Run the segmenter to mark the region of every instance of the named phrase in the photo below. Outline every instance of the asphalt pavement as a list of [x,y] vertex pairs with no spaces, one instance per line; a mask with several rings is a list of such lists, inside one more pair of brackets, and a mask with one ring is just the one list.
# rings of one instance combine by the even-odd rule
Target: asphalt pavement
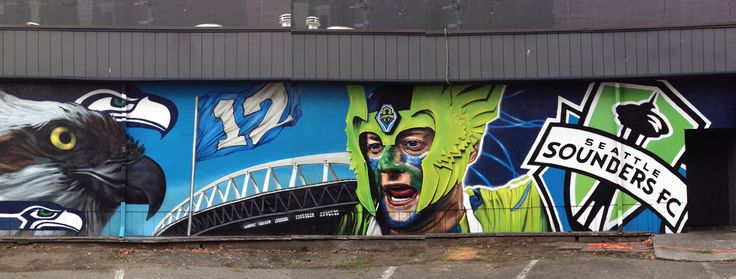
[[731,261],[736,260],[736,232],[729,230],[715,230],[713,231],[696,231],[687,233],[675,234],[663,234],[654,236],[653,241],[656,257],[660,259],[687,261],[698,261],[702,262],[723,261]]
[[81,271],[57,270],[0,273],[0,278],[56,278],[60,279],[111,278],[117,279],[132,278],[154,278],[158,279],[177,278],[294,278],[317,279],[368,278],[517,278],[657,278],[736,278],[736,266],[733,262],[723,263],[680,262],[659,260],[641,260],[592,255],[558,259],[540,259],[509,262],[499,265],[483,261],[455,261],[360,268],[282,268],[266,269],[234,267],[230,268],[199,266],[175,267],[127,267],[123,265],[106,270]]
[[[164,279],[169,278],[296,278],[319,279],[344,278],[614,278],[736,278],[736,261],[726,259],[736,246],[736,234],[728,231],[656,236],[652,239],[629,238],[616,241],[608,237],[588,238],[532,237],[476,237],[435,240],[431,241],[410,239],[404,240],[333,240],[329,246],[325,240],[317,240],[319,244],[301,246],[304,242],[289,242],[280,248],[257,241],[192,243],[169,245],[142,243],[29,243],[21,242],[0,244],[0,278],[81,278],[109,278],[113,279],[140,278]],[[701,262],[683,258],[662,258],[670,252],[695,254]]]

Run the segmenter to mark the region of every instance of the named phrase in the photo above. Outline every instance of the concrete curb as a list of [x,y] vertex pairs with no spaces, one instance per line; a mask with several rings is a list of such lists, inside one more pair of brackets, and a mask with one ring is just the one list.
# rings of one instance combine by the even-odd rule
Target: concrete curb
[[228,247],[241,247],[246,248],[269,249],[310,250],[335,249],[358,250],[383,250],[400,249],[409,247],[420,248],[431,246],[469,245],[484,243],[496,243],[520,241],[535,242],[605,242],[638,241],[650,238],[653,234],[649,232],[627,232],[623,233],[611,232],[557,232],[552,233],[490,233],[456,234],[405,235],[377,236],[349,236],[315,235],[261,236],[206,236],[184,237],[136,237],[122,238],[100,237],[10,237],[0,238],[0,243],[24,245],[33,244],[87,244],[107,246],[170,247],[198,247],[226,245]]
[[321,235],[295,235],[273,236],[218,236],[164,237],[127,237],[123,238],[109,237],[66,236],[48,237],[0,237],[0,243],[28,242],[33,243],[178,243],[201,242],[239,242],[262,241],[311,241],[334,240],[360,241],[383,240],[416,240],[486,238],[536,238],[557,241],[561,238],[572,238],[576,241],[584,242],[589,238],[599,241],[603,238],[617,239],[622,238],[647,238],[655,235],[649,232],[549,232],[547,233],[480,233],[458,234],[449,233],[445,234],[407,235],[365,236]]
[[729,231],[697,231],[684,234],[674,234],[658,235],[653,238],[653,244],[656,258],[661,259],[677,261],[705,262],[722,261],[732,261],[736,260],[736,234]]

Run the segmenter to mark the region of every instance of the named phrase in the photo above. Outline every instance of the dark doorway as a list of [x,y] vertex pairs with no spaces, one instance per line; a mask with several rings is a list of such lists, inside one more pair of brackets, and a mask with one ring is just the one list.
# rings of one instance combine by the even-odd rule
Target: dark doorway
[[687,175],[689,218],[688,225],[692,227],[703,226],[719,226],[736,225],[736,129],[708,129],[704,130],[686,130],[686,150],[685,163],[687,167]]

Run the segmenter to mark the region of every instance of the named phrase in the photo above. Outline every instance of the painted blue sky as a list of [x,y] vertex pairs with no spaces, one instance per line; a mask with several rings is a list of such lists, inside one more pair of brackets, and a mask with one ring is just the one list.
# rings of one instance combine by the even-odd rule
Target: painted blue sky
[[[345,86],[317,85],[299,85],[302,115],[295,126],[286,128],[272,141],[256,148],[197,163],[195,191],[200,188],[230,173],[252,166],[276,160],[301,156],[345,151],[344,125],[348,102]],[[224,92],[243,91],[250,84],[239,82],[214,83],[138,84],[141,90],[153,95],[164,96],[172,101],[177,107],[179,115],[175,126],[163,139],[157,131],[130,127],[129,134],[146,147],[145,154],[157,162],[163,169],[166,177],[167,191],[163,205],[157,214],[149,220],[145,220],[148,205],[127,205],[126,213],[125,235],[150,235],[155,227],[168,211],[188,197],[190,180],[194,115],[194,95],[202,96],[210,92]],[[103,235],[119,236],[119,228],[122,214],[118,210],[104,230]],[[324,102],[329,99],[329,106]]]

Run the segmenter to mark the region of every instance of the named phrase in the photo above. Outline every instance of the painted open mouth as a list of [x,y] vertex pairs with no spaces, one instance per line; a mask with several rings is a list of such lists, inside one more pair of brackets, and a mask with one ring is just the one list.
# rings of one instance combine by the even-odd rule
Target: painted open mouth
[[385,186],[384,187],[384,194],[388,203],[393,206],[403,206],[409,204],[415,200],[418,196],[418,191],[410,186],[402,184]]

